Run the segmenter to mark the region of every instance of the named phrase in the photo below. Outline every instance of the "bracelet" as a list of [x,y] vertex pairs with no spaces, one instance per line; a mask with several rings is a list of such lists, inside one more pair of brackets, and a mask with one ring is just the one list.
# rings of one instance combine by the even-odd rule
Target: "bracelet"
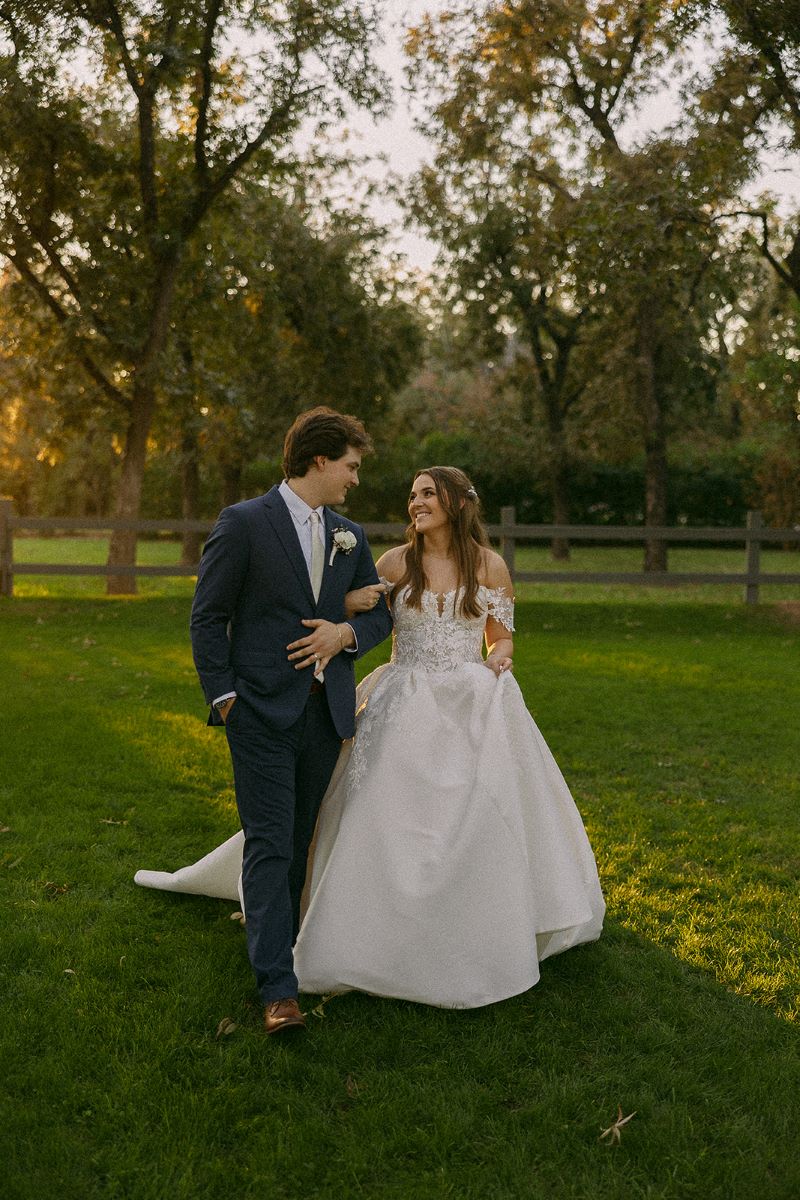
[[338,624],[336,627],[339,640],[339,652],[343,651],[344,647],[343,638],[340,626]]

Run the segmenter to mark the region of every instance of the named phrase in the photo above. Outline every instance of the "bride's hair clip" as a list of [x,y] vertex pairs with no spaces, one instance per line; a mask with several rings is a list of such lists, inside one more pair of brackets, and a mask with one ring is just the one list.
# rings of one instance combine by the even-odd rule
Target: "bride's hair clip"
[[474,487],[470,486],[466,491],[466,495],[470,500],[477,501],[478,495]]

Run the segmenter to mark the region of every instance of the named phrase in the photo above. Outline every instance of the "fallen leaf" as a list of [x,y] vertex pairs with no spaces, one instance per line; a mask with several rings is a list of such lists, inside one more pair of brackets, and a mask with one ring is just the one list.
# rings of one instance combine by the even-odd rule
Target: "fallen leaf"
[[62,895],[66,893],[69,889],[69,884],[59,884],[53,881],[46,881],[43,886],[44,890],[51,896]]
[[64,969],[63,973],[69,975],[76,975],[75,971],[71,969]]
[[351,1075],[348,1075],[345,1082],[345,1087],[347,1092],[350,1097],[354,1098],[360,1096],[360,1089],[356,1079],[355,1081]]
[[322,1020],[325,1016],[324,1008],[327,1002],[334,998],[336,994],[332,993],[333,994],[323,995],[319,1004],[311,1012],[316,1016]]
[[226,1036],[231,1034],[236,1030],[237,1026],[230,1018],[226,1017],[219,1022],[215,1037],[217,1041],[222,1036]]
[[96,645],[96,641],[87,635],[82,642],[82,647],[87,648]]
[[118,820],[111,818],[101,818],[100,821],[106,824],[120,826],[126,826],[129,822],[126,820]]
[[618,1114],[616,1119],[611,1126],[601,1132],[598,1140],[608,1137],[610,1145],[621,1143],[621,1133],[622,1127],[628,1123],[636,1114],[636,1110],[624,1118],[622,1112],[622,1107],[618,1105]]
[[229,919],[233,921],[237,921],[243,925],[246,923],[245,915],[242,911],[238,910],[231,913]]
[[11,827],[7,826],[0,826],[0,834],[4,833],[8,833],[11,832]]

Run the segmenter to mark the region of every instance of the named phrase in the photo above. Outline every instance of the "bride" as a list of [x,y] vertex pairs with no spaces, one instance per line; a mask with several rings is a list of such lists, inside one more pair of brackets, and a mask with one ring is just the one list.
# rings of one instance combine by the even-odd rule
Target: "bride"
[[[590,844],[565,781],[527,709],[512,673],[513,604],[510,577],[502,558],[489,548],[476,493],[465,473],[452,467],[430,467],[417,473],[410,493],[408,543],[385,553],[377,564],[394,613],[392,660],[367,676],[358,688],[356,737],[344,747],[321,811],[305,915],[294,951],[296,972],[303,992],[332,993],[353,989],[445,1007],[476,1008],[524,992],[538,981],[540,960],[600,936],[605,908]],[[136,883],[173,890],[235,897],[243,844],[240,833],[196,864],[174,874],[138,871]],[[348,616],[374,605],[380,596],[377,585],[348,594]]]

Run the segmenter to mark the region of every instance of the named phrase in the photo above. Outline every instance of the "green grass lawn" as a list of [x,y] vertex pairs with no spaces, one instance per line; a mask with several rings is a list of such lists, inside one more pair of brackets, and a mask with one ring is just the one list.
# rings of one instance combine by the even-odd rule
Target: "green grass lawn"
[[[572,787],[597,854],[610,914],[603,940],[543,963],[541,983],[529,993],[480,1011],[450,1012],[356,995],[306,1003],[314,1011],[308,1036],[288,1046],[264,1038],[241,929],[231,903],[145,891],[131,882],[137,867],[175,868],[205,852],[238,828],[224,737],[209,728],[188,650],[188,581],[146,581],[136,600],[106,600],[76,593],[76,581],[19,577],[19,599],[0,602],[0,685],[5,702],[0,769],[0,881],[4,902],[0,996],[0,1178],[10,1200],[239,1200],[463,1198],[470,1200],[795,1199],[799,1194],[800,790],[800,629],[782,607],[745,608],[732,588],[725,601],[692,591],[526,590],[517,612],[516,673],[531,709]],[[633,1116],[616,1146],[598,1136],[618,1114]],[[43,585],[75,593],[36,597]],[[365,659],[365,671],[385,656],[386,646]],[[236,1029],[216,1036],[225,1017]]]

